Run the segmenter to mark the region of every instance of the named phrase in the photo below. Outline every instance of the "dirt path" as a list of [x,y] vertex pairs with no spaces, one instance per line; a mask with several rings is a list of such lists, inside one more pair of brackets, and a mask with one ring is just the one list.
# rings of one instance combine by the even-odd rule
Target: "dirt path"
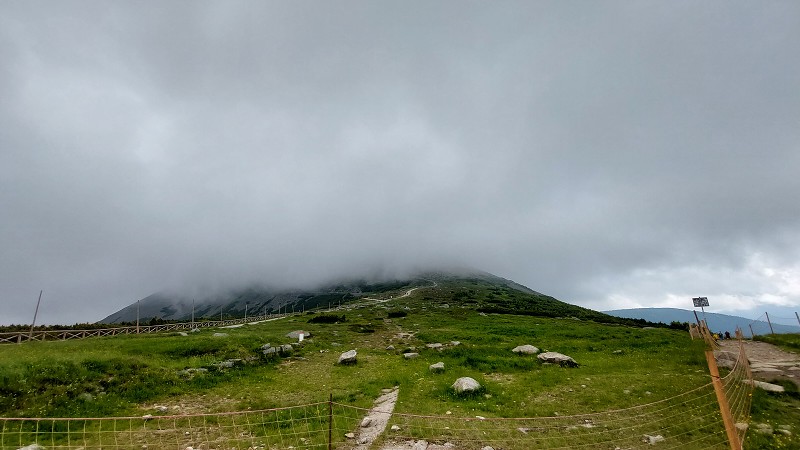
[[356,445],[352,450],[367,450],[371,445],[385,430],[396,404],[399,392],[398,387],[392,389],[388,389],[379,398],[375,400],[373,408],[369,412],[362,420],[358,433],[355,437]]
[[[744,340],[745,351],[750,362],[754,379],[763,381],[788,380],[794,381],[800,388],[800,354],[785,351],[776,346],[764,342]],[[734,340],[724,340],[720,342],[721,349],[725,351],[738,352],[738,341]]]

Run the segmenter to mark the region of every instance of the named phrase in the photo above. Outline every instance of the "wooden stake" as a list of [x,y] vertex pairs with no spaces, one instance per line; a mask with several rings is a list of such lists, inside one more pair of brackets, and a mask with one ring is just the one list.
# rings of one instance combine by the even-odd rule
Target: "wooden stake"
[[35,328],[35,322],[38,314],[38,310],[39,308],[43,290],[40,290],[40,292],[35,310],[35,312],[32,323],[29,336],[29,340],[32,340],[33,336],[34,326]]
[[721,413],[729,442],[732,450],[741,450],[742,446],[739,440],[738,434],[731,414],[729,404],[724,392],[724,388],[721,381],[718,368],[714,357],[713,350],[707,349],[705,353],[716,396],[719,404]]
[[767,312],[765,312],[766,317],[771,331],[771,334],[775,334],[770,320]]

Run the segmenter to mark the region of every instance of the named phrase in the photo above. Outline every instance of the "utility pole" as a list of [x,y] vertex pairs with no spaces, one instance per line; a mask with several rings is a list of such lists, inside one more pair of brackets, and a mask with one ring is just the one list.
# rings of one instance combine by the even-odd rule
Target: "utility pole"
[[195,328],[194,321],[195,323],[195,299],[193,299],[192,304],[192,312],[191,329],[194,330]]
[[32,323],[29,336],[29,340],[32,340],[33,336],[33,333],[40,303],[43,291],[41,289],[40,292],[35,310],[35,312]]
[[137,312],[136,329],[136,333],[139,334],[140,332],[140,300],[137,300]]
[[798,324],[800,324],[800,314],[799,316],[797,312],[795,312],[796,317],[798,321]]
[[244,317],[246,323],[247,320],[248,303],[248,302],[246,302],[245,309],[245,313]]

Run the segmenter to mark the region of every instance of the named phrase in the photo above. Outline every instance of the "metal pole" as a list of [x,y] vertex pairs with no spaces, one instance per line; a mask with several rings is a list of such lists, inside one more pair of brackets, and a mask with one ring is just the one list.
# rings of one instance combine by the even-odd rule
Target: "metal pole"
[[137,314],[136,329],[136,333],[139,334],[140,330],[140,302],[141,301],[137,300]]
[[752,328],[752,324],[747,325],[749,326],[751,333],[751,338],[754,338],[755,336],[755,335]]
[[35,312],[32,323],[29,336],[29,340],[31,340],[33,336],[33,333],[36,319],[38,314],[38,310],[39,308],[43,290],[40,290],[40,292],[35,310]]
[[195,299],[193,299],[192,304],[192,314],[191,329],[193,330],[195,327],[194,323],[195,321]]
[[766,317],[771,331],[771,334],[775,334],[770,320],[767,312],[765,312]]
[[248,303],[246,303],[245,308],[245,313],[244,317],[246,323],[247,320],[247,317]]
[[795,312],[795,314],[799,324],[800,324],[800,314],[799,316],[797,312]]

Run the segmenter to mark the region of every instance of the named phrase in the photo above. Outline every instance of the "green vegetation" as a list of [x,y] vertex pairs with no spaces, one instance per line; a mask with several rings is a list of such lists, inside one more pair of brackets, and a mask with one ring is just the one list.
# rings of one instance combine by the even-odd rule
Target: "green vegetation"
[[800,334],[773,334],[769,335],[761,335],[754,338],[755,340],[769,343],[777,346],[787,351],[796,353],[800,352]]
[[[7,417],[90,417],[152,414],[155,404],[177,407],[183,413],[253,410],[320,402],[332,395],[334,401],[368,409],[384,388],[401,387],[396,412],[441,416],[451,411],[454,416],[517,417],[563,416],[621,409],[668,398],[709,383],[702,343],[673,328],[640,328],[637,321],[619,320],[538,294],[528,294],[478,279],[467,281],[441,280],[436,288],[423,288],[404,298],[397,298],[407,290],[386,291],[387,302],[357,301],[345,314],[307,314],[223,330],[228,336],[214,337],[209,329],[190,334],[132,335],[71,341],[35,342],[0,347],[0,415]],[[796,387],[783,395],[769,395],[757,390],[753,400],[753,420],[768,423],[800,423],[800,401]],[[514,355],[511,349],[524,343],[572,356],[580,365],[577,369],[541,364],[535,356]],[[759,436],[750,431],[746,448],[761,449],[798,444],[797,438],[780,434]],[[484,386],[479,393],[458,396],[449,388],[455,379],[466,375],[476,379]],[[291,356],[265,358],[260,347],[266,345],[296,344]],[[350,349],[358,350],[358,363],[347,367],[335,364],[340,353]],[[313,333],[300,344],[284,336],[299,328]],[[440,361],[445,363],[444,373],[432,373],[427,366]],[[410,349],[421,355],[406,361],[401,354]],[[240,361],[228,368],[220,363],[235,359]],[[441,350],[425,346],[431,343],[443,343]]]

